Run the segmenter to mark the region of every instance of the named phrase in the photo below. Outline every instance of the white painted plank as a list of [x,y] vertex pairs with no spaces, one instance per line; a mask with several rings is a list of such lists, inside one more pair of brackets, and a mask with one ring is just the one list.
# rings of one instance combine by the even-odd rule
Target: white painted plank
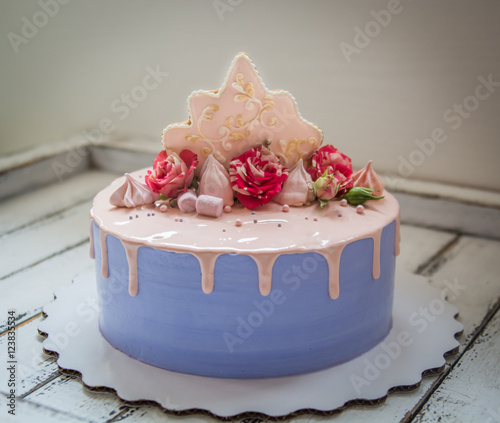
[[401,222],[419,226],[441,229],[463,234],[467,234],[491,238],[500,239],[500,209],[493,207],[483,207],[478,205],[461,203],[445,199],[421,197],[404,193],[395,193],[395,197],[399,201],[401,208]]
[[402,224],[401,227],[401,242],[400,255],[397,260],[404,264],[406,269],[411,272],[416,272],[419,267],[424,263],[426,263],[447,245],[458,237],[455,234]]
[[[90,141],[84,138],[83,136],[76,134],[76,135],[64,140],[60,140],[55,142],[37,145],[21,151],[10,154],[0,156],[0,172],[3,173],[23,167],[26,167],[41,160],[47,159],[51,159],[58,155],[63,154],[76,149],[88,149],[91,145]],[[85,152],[81,151],[81,155],[84,156]]]
[[[59,370],[54,358],[43,353],[42,344],[43,338],[38,334],[37,327],[41,318],[41,316],[21,326],[15,331],[16,335],[17,384],[17,396],[22,396],[40,384],[49,379],[59,376]],[[7,335],[0,336],[0,358],[2,363],[7,363]],[[2,365],[0,371],[2,381],[6,380],[7,374],[6,366]],[[6,383],[0,383],[0,392],[7,393],[8,388]]]
[[385,188],[391,192],[399,192],[421,196],[435,198],[447,199],[456,202],[496,208],[500,208],[500,192],[490,191],[478,188],[472,188],[456,185],[446,184],[432,181],[427,181],[398,177],[391,177],[391,175],[381,175]]
[[92,202],[86,202],[67,210],[62,213],[10,234],[5,235],[0,238],[0,255],[2,262],[0,270],[0,279],[41,261],[53,255],[84,242],[89,237],[89,212]]
[[[16,195],[20,192],[24,192],[33,191],[39,188],[71,177],[83,172],[89,168],[89,153],[85,156],[76,156],[78,159],[72,165],[68,166],[67,161],[68,153],[61,153],[61,154],[48,158],[40,160],[25,166],[8,171],[4,173],[0,173],[0,199],[4,199]],[[55,171],[55,169],[61,169],[60,165],[64,166],[62,171]]]
[[[84,420],[70,415],[61,413],[52,409],[35,404],[25,400],[16,399],[16,412],[15,416],[6,416],[3,421],[11,421],[16,423],[20,422],[25,423],[31,422],[42,423],[85,423],[89,420]],[[7,399],[3,394],[0,394],[2,404],[6,403]]]
[[73,376],[63,375],[48,383],[41,388],[26,397],[32,403],[47,407],[50,407],[56,410],[90,422],[106,422],[119,413],[130,408],[122,403],[114,393],[94,392],[87,389],[83,388],[79,377]]
[[439,387],[414,420],[414,422],[430,422],[439,421],[470,422],[475,421],[489,423],[500,421],[500,369],[498,362],[500,355],[500,312],[497,312],[493,319],[489,322],[470,350],[466,351],[460,362],[452,370],[449,376]]
[[[38,335],[37,328],[41,316],[19,327],[16,332],[17,345],[18,376],[17,374],[18,388],[17,395],[33,404],[48,408],[85,421],[94,422],[105,422],[121,412],[130,408],[124,405],[114,394],[92,392],[84,388],[79,377],[63,375],[59,372],[57,364],[53,357],[44,354],[42,350],[42,337]],[[7,350],[5,346],[6,336],[0,337],[0,359],[5,363]],[[6,386],[2,383],[0,387],[0,392],[6,394]],[[0,371],[3,381],[6,370],[3,365]]]
[[438,288],[447,290],[449,302],[457,306],[459,310],[459,319],[464,325],[464,333],[460,347],[462,351],[466,343],[475,334],[485,318],[493,310],[500,298],[500,242],[472,237],[461,237],[457,243],[451,248],[433,265],[428,270],[432,285]]
[[[93,268],[95,262],[89,258],[89,242],[83,244],[43,261],[36,265],[21,271],[0,281],[0,291],[4,295],[0,295],[0,310],[15,310],[17,314],[17,321],[22,321],[42,311],[42,307],[53,300],[53,293],[61,286],[70,284],[73,278],[77,273],[87,271]],[[0,334],[6,329],[6,315],[1,314],[0,319]]]
[[55,184],[41,188],[33,192],[22,195],[3,201],[0,205],[0,235],[17,229],[64,210],[81,202],[87,200],[92,199],[95,194],[111,182],[117,175],[102,171],[92,170]]
[[130,151],[104,147],[94,148],[92,151],[92,162],[95,167],[110,172],[121,174],[135,170],[148,167],[152,168],[154,159],[161,149],[159,144],[155,153],[144,151]]

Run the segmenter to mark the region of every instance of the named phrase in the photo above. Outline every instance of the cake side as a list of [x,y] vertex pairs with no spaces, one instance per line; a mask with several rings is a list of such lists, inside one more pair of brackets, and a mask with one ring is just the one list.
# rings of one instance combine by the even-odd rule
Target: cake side
[[314,252],[283,254],[275,262],[272,273],[272,287],[269,295],[263,297],[258,288],[258,269],[251,257],[243,254],[220,254],[214,268],[215,288],[207,295],[201,288],[201,267],[193,254],[167,251],[144,246],[138,249],[138,274],[140,289],[135,298],[128,293],[127,257],[122,242],[111,234],[106,237],[109,272],[108,278],[103,278],[100,271],[101,255],[98,226],[93,223],[100,314],[99,319],[101,333],[114,347],[139,360],[165,369],[205,376],[238,378],[273,377],[309,372],[332,366],[351,359],[372,348],[385,338],[391,329],[395,255],[396,221],[383,228],[381,239],[380,276],[373,279],[373,240],[367,237],[350,243],[343,249],[339,270],[340,285],[338,299],[332,300],[328,293],[330,266],[324,256]]

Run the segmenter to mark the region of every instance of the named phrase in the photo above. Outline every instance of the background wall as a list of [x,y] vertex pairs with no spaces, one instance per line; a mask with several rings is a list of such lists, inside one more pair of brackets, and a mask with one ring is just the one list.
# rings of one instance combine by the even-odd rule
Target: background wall
[[[251,55],[269,89],[285,89],[293,93],[303,116],[319,125],[325,133],[325,139],[352,157],[356,168],[373,159],[377,170],[401,176],[500,190],[500,2],[493,0],[431,0],[331,1],[181,0],[119,1],[42,0],[0,2],[0,88],[0,154],[7,154],[41,144],[59,141],[86,130],[95,132],[105,120],[112,135],[132,134],[157,141],[164,126],[187,118],[186,97],[195,89],[216,89],[222,82],[233,57],[240,50]],[[157,86],[141,90],[145,76],[156,74]]]

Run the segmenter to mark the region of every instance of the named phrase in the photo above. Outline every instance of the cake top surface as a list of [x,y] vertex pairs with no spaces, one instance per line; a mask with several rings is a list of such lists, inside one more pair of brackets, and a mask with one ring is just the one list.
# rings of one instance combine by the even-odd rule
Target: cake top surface
[[[252,211],[238,204],[216,218],[202,215],[195,212],[185,213],[178,208],[163,204],[164,212],[160,211],[160,202],[138,206],[134,208],[116,207],[109,203],[110,196],[124,183],[125,177],[120,177],[95,197],[91,216],[105,232],[114,235],[127,242],[180,252],[206,251],[216,253],[298,253],[308,251],[323,251],[363,238],[372,237],[384,227],[398,218],[399,206],[396,200],[391,194],[384,192],[384,198],[377,201],[371,200],[365,203],[362,209],[340,201],[331,202],[322,208],[317,202],[301,207],[288,207],[272,202],[259,207],[256,211]],[[131,173],[132,177],[139,181],[143,179],[147,169]]]

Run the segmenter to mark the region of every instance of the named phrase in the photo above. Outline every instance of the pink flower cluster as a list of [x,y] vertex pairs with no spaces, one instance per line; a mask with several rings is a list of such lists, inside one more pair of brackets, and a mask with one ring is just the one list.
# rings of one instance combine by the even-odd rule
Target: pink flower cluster
[[[237,198],[246,208],[253,209],[270,202],[281,190],[289,174],[289,170],[281,165],[279,158],[265,145],[259,145],[234,158],[230,163],[229,172],[230,182]],[[332,146],[326,145],[317,150],[310,160],[310,164],[306,169],[312,180],[312,189],[322,205],[330,200],[344,196],[353,186],[353,173],[351,159]],[[155,192],[170,198],[176,198],[181,193],[186,191],[193,184],[194,172],[198,162],[197,155],[188,150],[183,150],[179,155],[162,151],[156,158],[153,164],[153,170],[148,172],[145,178],[147,185]]]

